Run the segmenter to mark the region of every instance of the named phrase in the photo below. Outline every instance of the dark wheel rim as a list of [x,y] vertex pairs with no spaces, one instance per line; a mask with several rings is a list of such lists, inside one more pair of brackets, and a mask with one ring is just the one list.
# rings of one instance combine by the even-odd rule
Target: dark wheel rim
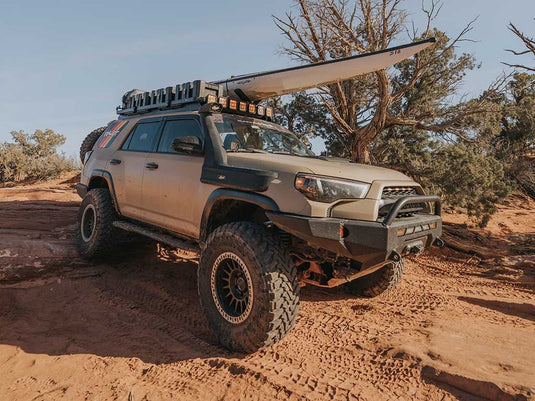
[[250,313],[252,308],[253,298],[253,288],[251,278],[247,267],[241,258],[231,252],[225,252],[220,255],[213,264],[211,278],[211,286],[213,299],[219,312],[229,323],[239,324],[246,320]]
[[89,242],[93,236],[95,230],[96,224],[96,214],[94,206],[90,204],[86,206],[86,207],[83,213],[81,223],[81,227],[80,227],[82,239],[86,242]]

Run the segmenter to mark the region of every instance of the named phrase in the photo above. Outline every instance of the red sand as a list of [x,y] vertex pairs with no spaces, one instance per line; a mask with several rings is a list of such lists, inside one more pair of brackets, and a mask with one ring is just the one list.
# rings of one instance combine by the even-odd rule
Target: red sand
[[[0,190],[0,400],[219,400],[223,399],[368,400],[474,400],[483,398],[501,400],[533,399],[535,390],[535,213],[532,202],[515,196],[491,221],[487,230],[470,230],[448,225],[449,238],[466,247],[477,246],[489,260],[448,249],[426,253],[415,261],[409,260],[403,281],[394,291],[371,300],[352,298],[340,291],[304,287],[298,324],[283,341],[270,348],[251,355],[232,354],[219,347],[210,334],[200,310],[196,288],[195,265],[167,261],[157,255],[152,245],[136,251],[123,249],[117,257],[104,264],[89,264],[77,257],[73,234],[78,200],[70,183],[55,182]],[[460,224],[463,215],[449,215],[444,220]]]

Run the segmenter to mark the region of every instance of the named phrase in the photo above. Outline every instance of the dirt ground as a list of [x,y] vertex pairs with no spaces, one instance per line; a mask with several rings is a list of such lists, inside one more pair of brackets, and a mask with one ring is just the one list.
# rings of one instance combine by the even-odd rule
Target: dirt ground
[[520,400],[535,399],[535,204],[517,195],[504,205],[485,230],[464,228],[462,215],[448,215],[445,238],[454,247],[426,253],[416,260],[409,260],[403,280],[394,291],[374,299],[351,298],[342,291],[304,287],[297,326],[282,342],[252,355],[232,354],[219,347],[208,331],[196,294],[196,265],[167,260],[154,251],[154,244],[124,249],[106,263],[87,263],[78,257],[74,243],[75,221],[79,200],[72,187],[73,180],[62,180],[30,186],[0,189],[0,400],[233,400],[237,399],[346,400]]

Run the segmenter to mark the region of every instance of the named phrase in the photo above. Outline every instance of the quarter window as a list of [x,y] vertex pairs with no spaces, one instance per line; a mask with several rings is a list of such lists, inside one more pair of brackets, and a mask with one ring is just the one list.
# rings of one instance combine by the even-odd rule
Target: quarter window
[[194,136],[199,138],[202,144],[202,133],[199,125],[197,121],[183,119],[185,120],[171,120],[166,122],[160,142],[158,148],[158,152],[165,153],[177,153],[172,148],[172,146],[174,139],[187,136]]
[[152,150],[152,147],[159,128],[160,122],[150,122],[144,123],[137,124],[130,136],[121,149],[133,151],[148,152]]

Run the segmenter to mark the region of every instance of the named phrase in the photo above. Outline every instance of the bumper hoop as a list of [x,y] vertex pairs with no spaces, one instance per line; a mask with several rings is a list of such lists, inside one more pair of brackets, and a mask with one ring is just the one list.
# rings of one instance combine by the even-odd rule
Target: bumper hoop
[[388,214],[382,223],[385,226],[390,226],[401,210],[406,204],[421,202],[435,202],[435,209],[434,213],[437,217],[441,215],[441,197],[434,195],[432,196],[409,196],[403,197],[396,201],[390,210]]

